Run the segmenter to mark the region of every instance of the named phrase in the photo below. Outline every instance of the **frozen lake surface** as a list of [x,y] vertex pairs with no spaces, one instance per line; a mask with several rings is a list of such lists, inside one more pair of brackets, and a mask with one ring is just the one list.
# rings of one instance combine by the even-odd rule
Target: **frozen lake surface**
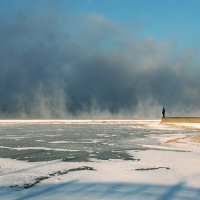
[[157,121],[84,121],[66,121],[59,123],[57,121],[53,123],[28,123],[19,123],[9,123],[5,124],[0,127],[0,157],[5,158],[11,158],[20,160],[24,160],[32,162],[56,160],[60,159],[68,162],[73,161],[88,161],[93,158],[103,160],[113,159],[130,160],[134,160],[133,156],[128,153],[129,150],[143,150],[152,149],[152,147],[148,147],[148,145],[156,145],[160,143],[151,136],[163,136],[166,134],[172,134],[183,133],[183,130],[173,130],[168,128],[164,129]]
[[61,199],[156,199],[164,200],[177,199],[199,199],[200,193],[200,148],[199,143],[190,140],[190,136],[194,137],[198,137],[200,133],[198,129],[190,129],[180,126],[159,124],[161,122],[154,120],[149,121],[139,120],[135,121],[127,120],[79,120],[75,121],[59,120],[53,120],[5,121],[0,121],[0,167],[1,172],[0,177],[0,195],[1,199],[53,199],[57,197]]

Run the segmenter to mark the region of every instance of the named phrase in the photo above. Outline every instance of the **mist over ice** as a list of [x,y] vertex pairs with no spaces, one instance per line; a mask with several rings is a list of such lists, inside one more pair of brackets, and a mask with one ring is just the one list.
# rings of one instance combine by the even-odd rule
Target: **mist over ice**
[[[67,13],[62,7],[52,1],[38,1],[29,5],[23,1],[19,1],[21,5],[14,9],[8,9],[9,4],[2,0],[0,4],[0,49],[0,118],[127,118],[155,118],[161,116],[161,107],[165,105],[167,114],[178,115],[198,115],[200,103],[200,71],[197,67],[196,61],[197,51],[190,49],[180,50],[175,42],[165,41],[158,41],[151,36],[145,38],[141,37],[136,27],[113,21],[98,13],[90,13],[78,16]],[[7,8],[7,13],[3,12]]]

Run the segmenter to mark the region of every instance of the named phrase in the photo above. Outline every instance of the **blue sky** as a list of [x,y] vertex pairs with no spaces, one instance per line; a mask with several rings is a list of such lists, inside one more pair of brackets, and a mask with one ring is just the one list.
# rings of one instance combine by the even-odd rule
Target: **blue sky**
[[88,15],[86,14],[95,13],[99,14],[110,20],[131,26],[137,27],[140,31],[140,37],[152,37],[159,41],[171,41],[185,48],[199,48],[198,40],[200,33],[200,28],[199,24],[200,14],[199,10],[200,6],[200,0],[130,0],[59,0],[55,1],[45,0],[36,0],[32,1],[18,0],[14,1],[10,0],[3,0],[0,2],[4,7],[4,9],[1,9],[1,13],[11,13],[17,10],[27,9],[28,13],[32,8],[32,7],[43,6],[43,10],[47,4],[51,4],[55,7],[58,5],[62,7],[63,10],[72,15],[77,16]]
[[111,20],[132,25],[136,25],[142,29],[141,34],[148,37],[153,37],[158,40],[172,40],[172,42],[176,42],[180,45],[187,48],[200,47],[197,43],[200,33],[200,28],[199,24],[200,14],[199,10],[200,6],[200,0],[168,0],[164,1],[160,0],[83,0],[67,0],[64,4],[69,12],[75,15],[80,15],[90,13],[96,13],[101,14]]

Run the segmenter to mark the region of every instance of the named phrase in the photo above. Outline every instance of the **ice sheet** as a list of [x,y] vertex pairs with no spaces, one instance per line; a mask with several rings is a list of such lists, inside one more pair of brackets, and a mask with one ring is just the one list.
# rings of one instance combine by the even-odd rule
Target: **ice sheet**
[[[161,124],[160,121],[149,121],[139,120],[135,121],[131,120],[125,121],[117,120],[105,121],[81,120],[77,121],[61,120],[50,120],[42,121],[38,120],[32,121],[13,121],[1,121],[0,126],[6,128],[17,124],[17,128],[21,128],[21,124],[31,124],[34,131],[34,124],[47,124],[56,125],[57,136],[51,133],[47,134],[48,145],[65,145],[69,144],[69,140],[63,140],[59,131],[66,135],[64,127],[60,128],[59,124],[73,124],[77,125],[86,124],[111,124],[111,131],[110,135],[104,132],[103,126],[101,126],[102,132],[95,133],[98,138],[81,138],[81,134],[77,136],[78,145],[76,151],[80,145],[102,145],[106,140],[110,140],[104,136],[111,136],[112,140],[111,152],[119,153],[123,150],[134,157],[134,160],[123,160],[122,158],[105,160],[103,159],[90,158],[89,162],[64,162],[60,160],[37,162],[28,162],[20,160],[5,158],[0,158],[0,193],[1,199],[56,199],[114,199],[140,199],[144,200],[148,199],[173,200],[191,199],[195,200],[199,199],[200,189],[200,173],[199,169],[200,163],[200,147],[198,141],[193,139],[199,136],[199,132],[184,128],[178,125],[174,127],[170,125]],[[67,148],[39,146],[14,147],[2,145],[0,148],[4,148],[18,151],[22,150],[39,149],[54,151],[71,151]],[[12,134],[8,137],[4,138],[7,134],[3,132],[0,138],[10,141]],[[114,149],[117,141],[125,149]],[[135,143],[141,147],[137,149],[130,150]],[[36,140],[43,144],[42,134]],[[52,127],[45,126],[45,131],[49,132]],[[88,136],[93,134],[88,125]],[[30,134],[27,138],[36,137],[36,134]],[[143,134],[141,138],[136,138],[140,132]],[[49,139],[51,135],[57,137],[53,140]],[[119,135],[123,135],[123,141],[121,141]],[[76,144],[75,140],[72,140],[72,145]],[[91,155],[96,153],[91,150]],[[79,127],[82,132],[82,126]],[[144,130],[145,134],[140,131]],[[133,135],[134,137],[130,140]]]

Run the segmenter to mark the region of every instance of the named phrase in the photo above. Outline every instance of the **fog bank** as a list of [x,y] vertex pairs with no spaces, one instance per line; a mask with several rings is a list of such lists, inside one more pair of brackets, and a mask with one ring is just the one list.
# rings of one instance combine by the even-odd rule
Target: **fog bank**
[[166,41],[158,41],[151,36],[143,39],[136,28],[115,22],[98,13],[91,13],[80,16],[75,16],[66,12],[58,5],[50,4],[43,1],[32,4],[32,8],[24,3],[20,8],[6,12],[2,12],[10,5],[3,0],[0,7],[0,37],[0,118],[136,118],[157,118],[161,116],[161,107],[166,106],[167,115],[199,115],[200,99],[200,69],[197,68],[196,59],[198,52],[193,49],[180,50],[177,43]]

